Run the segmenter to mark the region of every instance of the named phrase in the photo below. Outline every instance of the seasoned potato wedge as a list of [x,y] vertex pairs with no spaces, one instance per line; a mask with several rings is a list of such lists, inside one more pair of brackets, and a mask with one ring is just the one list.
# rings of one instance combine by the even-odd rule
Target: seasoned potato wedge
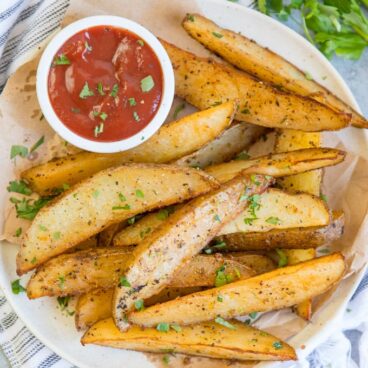
[[256,254],[248,254],[240,252],[235,252],[233,253],[221,254],[226,259],[230,258],[234,260],[241,264],[250,268],[257,274],[262,274],[270,271],[276,268],[276,263],[270,258],[268,256]]
[[174,162],[177,165],[195,167],[204,167],[224,162],[232,159],[236,154],[249,148],[249,146],[257,140],[266,130],[265,128],[250,124],[239,122],[237,122],[227,129],[218,137],[192,154],[185,156]]
[[217,236],[242,232],[265,232],[274,229],[288,229],[294,227],[325,226],[329,224],[330,220],[330,215],[326,204],[319,198],[305,193],[295,194],[290,194],[278,189],[271,188],[259,196],[257,203],[256,218],[254,218],[250,209],[246,209],[232,221],[225,225],[220,231]]
[[[103,319],[110,318],[112,315],[112,308],[113,288],[109,289],[100,289],[81,295],[78,299],[75,312],[75,325],[78,330],[84,330],[90,327],[95,323]],[[201,287],[190,287],[186,288],[166,288],[158,294],[153,296],[145,301],[145,306],[148,306],[174,299],[177,297],[186,295],[203,290]]]
[[207,356],[213,358],[247,360],[296,360],[296,354],[293,348],[279,339],[269,334],[237,321],[230,321],[233,329],[228,328],[214,322],[210,322],[173,329],[163,333],[153,328],[142,329],[137,326],[132,326],[128,331],[122,332],[116,327],[112,319],[107,319],[97,323],[89,329],[81,339],[82,345],[93,344],[118,348],[152,352],[173,351],[193,355]]
[[55,159],[43,164],[30,168],[22,173],[22,178],[27,181],[32,189],[41,195],[48,194],[56,188],[61,188],[65,183],[72,185],[106,168],[129,162],[144,163],[164,163],[176,160],[197,150],[214,139],[230,125],[237,105],[233,103],[225,103],[218,106],[186,116],[167,125],[163,125],[157,133],[144,143],[130,150],[112,154],[103,154],[86,152]]
[[139,213],[186,200],[218,187],[217,182],[206,174],[195,169],[165,165],[143,164],[128,164],[115,168],[110,168],[100,172],[64,193],[38,213],[27,232],[17,257],[17,273],[22,274],[35,268],[50,258],[62,253],[114,223],[118,223]]
[[317,168],[321,168],[335,165],[343,161],[346,155],[344,151],[328,148],[310,148],[306,149],[301,149],[290,152],[276,153],[248,160],[236,160],[208,167],[204,170],[221,182],[225,182],[236,176],[239,172],[248,173],[254,173],[274,176],[275,177],[287,177],[295,174],[308,172]]
[[[345,270],[345,263],[344,258],[339,252],[331,255],[318,258],[291,266],[284,267],[249,279],[235,282],[216,288],[192,294],[164,303],[152,306],[142,311],[129,313],[128,318],[131,323],[147,327],[155,326],[160,323],[176,323],[182,325],[193,324],[213,320],[217,317],[230,318],[254,312],[264,312],[292,306],[312,297],[319,295],[327,291],[342,278]],[[217,299],[220,296],[224,302],[219,303]]]
[[225,251],[251,251],[272,249],[279,248],[289,248],[291,249],[316,247],[328,244],[342,236],[344,228],[344,215],[342,211],[333,211],[332,216],[331,223],[325,226],[299,227],[280,229],[274,229],[264,232],[246,232],[230,233],[216,237],[214,241],[226,243]]
[[127,221],[123,221],[123,222],[111,225],[98,234],[98,245],[102,247],[106,247],[110,245],[111,244],[114,237],[117,233],[123,229],[128,225]]
[[115,290],[113,306],[113,317],[119,329],[123,330],[128,326],[125,320],[125,314],[132,309],[137,300],[146,299],[160,291],[163,287],[167,286],[177,271],[182,267],[210,241],[224,225],[245,208],[248,203],[247,196],[261,193],[273,182],[271,178],[255,175],[252,179],[248,176],[240,176],[225,184],[218,190],[202,196],[185,205],[168,218],[166,222],[143,240],[134,250],[125,275],[125,282],[120,284]]
[[[31,299],[47,296],[79,295],[93,290],[111,288],[118,284],[121,276],[125,273],[126,265],[133,251],[133,247],[117,247],[113,248],[107,247],[64,254],[50,260],[38,268],[29,281],[27,287],[27,295]],[[271,260],[253,259],[255,263],[254,270],[251,265],[252,258],[241,253],[237,255],[197,255],[177,271],[174,276],[168,282],[168,286],[172,288],[205,287],[211,287],[215,285],[216,270],[223,266],[226,268],[226,274],[233,279],[245,279],[260,273],[260,268],[269,268]]]
[[[310,78],[309,73],[303,72],[294,65],[289,62],[269,49],[261,46],[240,34],[221,28],[207,18],[197,14],[192,14],[183,20],[183,27],[191,36],[202,44],[207,48],[242,70],[253,75],[262,80],[273,84],[300,95],[307,96],[313,99],[331,107],[335,110],[352,114],[352,124],[357,127],[364,128],[368,128],[368,121],[352,108],[325,88]],[[220,34],[222,37],[214,37],[214,34]]]
[[211,59],[201,58],[191,53],[178,48],[173,45],[161,40],[172,62],[175,74],[176,94],[201,110],[225,101],[242,101],[235,117],[239,120],[258,125],[275,128],[289,128],[310,131],[334,130],[341,129],[349,125],[352,115],[334,111],[328,107],[310,98],[281,91],[266,83],[260,82],[249,75],[229,66],[217,63]]

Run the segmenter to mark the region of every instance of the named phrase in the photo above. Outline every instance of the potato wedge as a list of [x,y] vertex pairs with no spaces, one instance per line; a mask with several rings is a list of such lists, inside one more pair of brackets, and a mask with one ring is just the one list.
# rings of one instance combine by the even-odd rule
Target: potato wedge
[[218,137],[192,154],[185,156],[174,162],[177,165],[195,167],[204,167],[224,162],[232,159],[236,154],[249,148],[249,146],[257,140],[266,130],[265,128],[250,124],[239,122],[237,122],[227,129]]
[[326,204],[319,198],[305,193],[295,194],[290,194],[277,189],[272,188],[259,196],[257,203],[256,217],[255,219],[250,209],[245,210],[232,221],[227,224],[219,231],[218,236],[228,234],[243,232],[265,232],[275,229],[287,229],[295,227],[324,226],[330,224],[330,215]]
[[[79,295],[93,290],[112,288],[119,283],[120,277],[125,274],[126,265],[133,252],[133,247],[118,247],[112,248],[109,247],[64,254],[50,260],[38,268],[29,281],[27,287],[27,295],[31,299],[47,296]],[[168,286],[172,288],[202,287],[211,287],[215,285],[215,278],[216,270],[223,266],[226,267],[226,274],[233,279],[242,279],[251,277],[259,273],[250,266],[250,259],[237,257],[217,255],[196,255],[183,267],[177,270],[174,277],[168,281]],[[263,260],[263,268],[269,266]]]
[[[78,299],[75,311],[75,324],[78,331],[87,329],[100,320],[112,317],[112,301],[114,288],[109,289],[100,289],[81,295]],[[177,297],[186,295],[203,290],[201,287],[190,287],[186,288],[166,288],[156,295],[150,298],[145,301],[145,306],[148,306],[174,299]]]
[[111,244],[114,237],[117,233],[123,229],[128,225],[127,221],[123,221],[123,222],[111,225],[98,234],[98,245],[101,247],[106,247],[110,245]]
[[268,256],[256,254],[248,254],[240,252],[233,253],[226,253],[221,255],[226,259],[230,258],[234,260],[241,264],[250,268],[257,274],[262,274],[270,271],[276,268],[276,263],[270,258]]
[[172,62],[175,74],[176,94],[201,110],[225,101],[234,101],[238,100],[242,102],[235,116],[237,120],[272,128],[289,128],[307,131],[317,131],[342,129],[350,124],[351,114],[337,112],[326,106],[310,98],[281,91],[266,83],[260,82],[249,75],[229,66],[217,63],[212,60],[198,57],[191,53],[178,48],[173,45],[161,40]]
[[163,125],[157,133],[144,143],[132,149],[114,154],[102,154],[86,152],[55,159],[22,172],[22,178],[28,182],[32,190],[42,195],[48,194],[56,188],[62,187],[65,183],[72,185],[106,168],[129,162],[144,163],[164,163],[176,160],[197,150],[221,134],[230,124],[233,118],[236,107],[235,103],[225,103],[218,106],[186,116],[169,124]]
[[293,150],[292,152],[276,153],[248,160],[236,160],[208,167],[204,170],[221,182],[225,182],[236,176],[239,172],[248,173],[254,173],[266,175],[270,175],[276,177],[283,177],[308,172],[317,168],[321,168],[335,165],[343,161],[346,155],[344,151],[328,148],[309,148],[305,149]]
[[[127,318],[131,323],[147,327],[155,326],[160,323],[176,323],[182,325],[193,324],[213,320],[217,317],[230,318],[254,312],[264,312],[292,306],[312,297],[319,295],[327,291],[342,278],[345,270],[345,264],[344,257],[339,252],[331,255],[318,258],[291,266],[284,267],[252,278],[231,283],[224,286],[192,294],[164,303],[152,306],[142,311],[130,313]],[[220,295],[224,302],[220,303],[216,300]]]
[[35,268],[50,258],[62,253],[114,223],[118,223],[135,215],[150,210],[186,200],[218,187],[217,181],[204,173],[194,169],[166,165],[142,164],[127,164],[116,168],[110,168],[96,174],[63,194],[39,212],[28,230],[17,257],[17,273],[22,274]]
[[163,333],[154,328],[142,329],[137,326],[132,326],[127,332],[121,332],[115,325],[113,319],[107,319],[97,323],[89,329],[81,339],[82,345],[93,344],[118,348],[153,352],[172,351],[185,354],[205,356],[222,359],[255,360],[296,360],[296,354],[293,348],[279,339],[269,334],[237,321],[230,321],[234,329],[227,328],[213,322],[209,322],[191,326],[184,326],[177,332],[173,329]]
[[[335,110],[352,114],[352,124],[357,127],[364,128],[368,128],[368,121],[360,114],[351,107],[328,90],[309,77],[309,73],[303,72],[294,65],[269,49],[262,46],[240,34],[222,28],[203,16],[196,14],[191,14],[183,20],[183,26],[190,36],[195,39],[207,48],[242,70],[257,77],[262,80],[283,88],[289,91],[303,96],[307,96],[328,106]],[[220,34],[222,37],[214,37],[214,34]]]
[[263,192],[272,182],[272,178],[255,175],[252,181],[248,176],[240,176],[227,183],[217,190],[193,200],[174,213],[166,222],[147,237],[135,248],[131,261],[125,274],[125,282],[120,284],[115,290],[113,306],[113,317],[118,327],[122,330],[128,327],[124,315],[133,308],[136,300],[146,299],[157,293],[169,283],[175,273],[182,267],[208,243],[223,226],[247,206],[248,199],[243,194],[252,195]]
[[225,251],[253,251],[279,248],[292,249],[316,247],[329,244],[333,241],[338,239],[342,236],[344,228],[344,215],[342,211],[333,211],[331,223],[325,226],[299,227],[280,229],[274,229],[264,232],[246,232],[230,233],[216,237],[214,241],[221,242],[225,242],[226,246]]

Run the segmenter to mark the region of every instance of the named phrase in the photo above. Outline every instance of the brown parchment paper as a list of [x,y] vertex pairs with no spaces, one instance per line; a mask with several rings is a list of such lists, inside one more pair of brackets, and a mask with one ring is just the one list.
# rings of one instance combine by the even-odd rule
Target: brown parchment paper
[[[29,225],[29,221],[16,219],[13,207],[9,205],[8,196],[5,189],[9,181],[18,176],[20,172],[26,168],[54,157],[76,152],[76,148],[65,142],[52,131],[43,117],[38,104],[35,89],[35,78],[40,50],[36,50],[34,58],[19,68],[9,80],[4,91],[0,97],[0,150],[1,170],[0,181],[3,194],[0,198],[0,206],[6,210],[1,229],[2,238],[16,244],[22,242],[22,237],[14,237],[16,229],[21,226],[24,232]],[[341,250],[346,257],[349,267],[346,277],[361,269],[367,261],[368,257],[367,241],[368,237],[368,162],[361,156],[353,153],[354,141],[351,134],[325,133],[324,138],[326,146],[335,147],[349,151],[345,162],[335,167],[329,168],[325,171],[323,190],[328,198],[329,206],[334,209],[343,209],[346,217],[345,233],[342,239],[331,246],[331,250]],[[199,12],[199,7],[195,0],[124,0],[114,1],[92,0],[72,0],[63,22],[64,26],[72,21],[86,16],[106,14],[123,16],[134,20],[142,24],[158,36],[200,55],[208,55],[207,51],[187,35],[180,25],[184,15],[189,12]],[[307,324],[288,309],[276,312],[264,314],[254,324],[282,338],[288,338],[303,328]],[[186,356],[178,354],[170,357],[170,366],[191,368],[204,367],[212,368],[223,367],[251,367],[253,363],[235,362]],[[13,144],[19,144],[31,147],[41,136],[45,136],[45,143],[30,157],[25,159],[17,157],[14,161],[9,159],[10,149]],[[155,366],[165,366],[161,354],[145,354]],[[321,297],[316,308],[322,308],[329,298],[334,296],[332,290],[328,295]],[[255,147],[253,154],[261,154],[267,152],[270,144],[267,148]]]

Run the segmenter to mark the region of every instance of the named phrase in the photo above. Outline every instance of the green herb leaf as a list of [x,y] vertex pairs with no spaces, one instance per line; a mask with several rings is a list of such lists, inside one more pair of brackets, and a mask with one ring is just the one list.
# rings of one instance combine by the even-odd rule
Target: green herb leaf
[[144,308],[144,302],[141,298],[140,300],[136,300],[134,304],[135,305],[135,309],[138,311],[140,311],[144,310],[145,306]]
[[159,323],[156,327],[157,331],[162,332],[168,332],[170,328],[170,325],[167,323]]
[[97,86],[97,90],[101,96],[104,96],[105,94],[102,82],[98,82]]
[[137,43],[141,46],[143,47],[144,45],[144,41],[140,39],[136,41],[138,42]]
[[86,99],[88,97],[94,96],[94,92],[89,87],[88,82],[85,82],[85,83],[79,95],[80,98],[82,99]]
[[136,106],[137,105],[136,101],[134,97],[130,98],[128,98],[129,105],[132,106]]
[[90,45],[89,44],[86,40],[85,43],[85,49],[90,52],[91,50],[92,52],[92,46]]
[[249,312],[249,317],[253,319],[255,319],[258,313],[256,312],[251,312],[250,314]]
[[267,217],[266,222],[273,225],[277,225],[281,223],[281,220],[277,217],[273,217],[273,216],[268,218]]
[[310,81],[313,81],[313,77],[312,76],[309,72],[305,72],[305,78]]
[[68,57],[64,54],[59,54],[54,60],[53,65],[70,65],[71,63],[71,62]]
[[39,148],[44,142],[44,136],[43,136],[31,147],[29,152],[31,153],[37,150],[37,148]]
[[218,38],[222,38],[223,36],[223,35],[217,32],[212,32],[213,36],[214,36]]
[[114,84],[112,89],[110,93],[110,96],[115,98],[117,96],[119,88],[118,84]]
[[47,231],[48,230],[44,225],[40,224],[39,227],[40,230],[43,231]]
[[32,190],[27,186],[27,183],[22,180],[16,181],[10,181],[8,186],[7,188],[8,192],[20,193],[21,194],[28,195],[32,194]]
[[284,251],[281,249],[276,249],[276,252],[278,256],[278,267],[284,267],[288,265],[288,258]]
[[170,360],[170,356],[167,354],[165,354],[162,359],[165,364],[169,364]]
[[214,220],[216,221],[221,222],[221,220],[218,214],[217,214],[215,215],[214,216]]
[[65,310],[68,306],[70,300],[70,296],[59,296],[58,298],[57,296],[57,300],[59,307],[62,309],[60,310]]
[[59,232],[54,232],[53,235],[53,239],[55,240],[59,240],[61,237],[61,232],[57,231]]
[[142,92],[149,92],[153,88],[155,84],[153,79],[151,75],[149,75],[147,76],[141,80],[141,84],[140,82]]
[[135,193],[136,197],[140,198],[144,198],[144,194],[142,190],[138,189],[135,191]]
[[24,158],[28,156],[28,148],[24,146],[18,145],[14,145],[11,147],[10,158],[11,160],[17,156],[21,156],[20,157]]
[[65,277],[63,276],[59,276],[58,278],[59,284],[59,286],[62,290],[64,287],[65,281]]
[[140,118],[137,112],[134,111],[133,113],[133,117],[135,121],[139,122],[140,120]]
[[33,220],[36,215],[40,209],[48,203],[52,198],[50,197],[46,197],[35,200],[22,198],[24,199],[20,200],[18,199],[11,196],[10,201],[15,204],[16,211],[17,215],[17,217],[29,220]]
[[25,292],[26,290],[20,283],[20,279],[16,279],[18,280],[14,280],[11,284],[12,292],[17,295],[22,292]]
[[223,297],[220,295],[217,296],[217,301],[222,302],[223,302]]
[[227,266],[223,265],[221,267],[216,270],[215,279],[215,287],[219,287],[227,284],[233,281],[233,277],[231,275],[227,275],[225,271]]
[[121,193],[118,194],[120,201],[122,201],[123,202],[127,200],[125,196]]
[[234,330],[236,330],[236,326],[232,325],[232,324],[225,320],[221,317],[216,317],[215,320],[215,322],[227,328]]
[[187,16],[186,16],[189,21],[194,22],[195,20],[193,15],[191,14],[187,14]]
[[[101,119],[101,120],[105,121],[106,120],[108,116],[105,112],[101,112],[99,116]],[[103,128],[102,131],[103,133]]]
[[132,207],[128,204],[127,204],[123,206],[114,206],[113,205],[112,210],[130,210],[131,208]]
[[282,342],[278,341],[277,341],[272,344],[275,349],[278,350],[282,349],[283,347],[283,346]]
[[328,200],[328,199],[326,195],[325,194],[321,194],[320,197],[326,204]]
[[136,216],[134,216],[130,218],[127,220],[127,222],[129,225],[133,225],[136,221]]
[[181,328],[178,324],[174,323],[170,325],[171,329],[172,329],[177,332],[181,332],[182,329]]
[[131,287],[131,284],[130,283],[125,276],[121,276],[123,277],[120,277],[119,284],[121,286],[127,287]]
[[186,106],[184,102],[182,103],[176,107],[174,111],[173,118],[175,120],[177,119],[178,115],[185,107]]
[[22,228],[20,227],[16,229],[15,233],[15,237],[20,237],[20,236],[22,233]]

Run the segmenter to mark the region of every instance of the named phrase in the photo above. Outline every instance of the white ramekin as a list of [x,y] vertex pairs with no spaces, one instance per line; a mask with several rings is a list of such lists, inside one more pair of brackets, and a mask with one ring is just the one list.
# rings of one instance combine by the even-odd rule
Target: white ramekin
[[[125,18],[114,16],[91,16],[72,23],[57,33],[44,50],[37,69],[37,83],[36,87],[38,100],[43,114],[50,125],[62,138],[73,145],[88,151],[104,153],[110,153],[127,150],[136,146],[142,143],[148,139],[158,130],[165,120],[173,102],[175,86],[173,68],[170,60],[164,48],[155,36],[145,28],[135,22]],[[84,138],[78,135],[65,126],[54,111],[49,97],[48,88],[48,78],[51,65],[57,52],[64,43],[71,37],[84,29],[101,25],[111,26],[128,30],[144,40],[152,49],[155,53],[159,61],[163,74],[163,92],[160,106],[152,120],[140,131],[131,137],[117,141],[111,142],[98,142]]]

